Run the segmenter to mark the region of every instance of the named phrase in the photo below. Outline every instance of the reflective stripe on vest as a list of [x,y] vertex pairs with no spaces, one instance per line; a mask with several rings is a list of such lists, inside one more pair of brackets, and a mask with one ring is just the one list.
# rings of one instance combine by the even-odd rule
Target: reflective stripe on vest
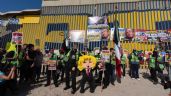
[[132,54],[131,62],[139,62],[139,60],[137,56],[133,55]]

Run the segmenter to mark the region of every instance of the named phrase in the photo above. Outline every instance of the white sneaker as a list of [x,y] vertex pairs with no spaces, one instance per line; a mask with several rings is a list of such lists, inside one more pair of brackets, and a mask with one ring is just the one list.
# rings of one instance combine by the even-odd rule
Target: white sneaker
[[134,80],[136,78],[131,78]]
[[139,80],[140,80],[140,78],[136,79]]

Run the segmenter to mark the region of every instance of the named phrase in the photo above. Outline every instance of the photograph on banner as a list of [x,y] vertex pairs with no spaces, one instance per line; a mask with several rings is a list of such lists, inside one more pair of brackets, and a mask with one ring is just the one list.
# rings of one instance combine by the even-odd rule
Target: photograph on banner
[[[123,41],[125,40],[125,33],[126,29],[124,28],[118,28],[119,30],[120,40]],[[115,28],[111,28],[110,35],[110,40],[114,40],[113,39]]]
[[110,60],[110,50],[102,50],[101,53],[101,59],[105,61],[106,62]]
[[137,41],[147,41],[147,37],[145,33],[145,30],[140,30],[136,29],[134,30],[135,32],[135,36],[134,40]]
[[158,40],[158,35],[156,31],[146,31],[145,33],[147,37],[148,41],[155,42]]
[[131,28],[125,30],[125,34],[126,40],[134,40],[135,36],[135,32],[134,29],[129,29]]
[[85,30],[73,30],[69,31],[69,38],[70,42],[77,42],[84,43],[85,39]]
[[107,17],[105,16],[102,17],[96,16],[92,17],[88,17],[88,29],[92,28],[90,29],[99,28],[108,28],[108,26]]
[[23,34],[20,32],[13,32],[12,35],[12,42],[16,42],[14,43],[20,45],[23,43]]
[[101,41],[101,29],[88,29],[87,32],[87,37],[88,41]]
[[102,40],[109,40],[109,33],[110,35],[108,28],[104,28],[106,29],[101,29],[101,32]]

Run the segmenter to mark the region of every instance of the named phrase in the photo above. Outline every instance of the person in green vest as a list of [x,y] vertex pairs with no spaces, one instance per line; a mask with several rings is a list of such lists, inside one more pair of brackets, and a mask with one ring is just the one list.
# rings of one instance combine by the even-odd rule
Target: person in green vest
[[152,81],[153,79],[154,84],[157,84],[158,81],[156,73],[156,66],[155,61],[156,63],[155,55],[151,53],[149,53],[150,56],[148,60],[147,60],[149,64],[149,66],[148,64],[149,68]]
[[131,70],[130,68],[131,72],[131,78],[134,79],[140,80],[139,77],[139,64],[140,58],[138,57],[137,50],[134,49],[133,51],[128,58],[129,58],[131,66]]
[[161,79],[161,83],[164,84],[165,83],[164,80],[164,76],[163,71],[165,67],[164,64],[164,62],[162,54],[161,55],[160,51],[157,59],[158,70],[159,78]]
[[[16,50],[11,50],[7,52],[5,56],[5,61],[6,59],[5,66],[3,68],[5,74],[9,74],[12,69],[12,68],[17,66],[17,57]],[[13,78],[9,80],[6,82],[7,86],[7,88],[9,88],[13,94],[16,94],[17,90],[17,71],[15,70],[13,74]]]
[[126,67],[127,57],[127,55],[123,53],[121,56],[121,64],[123,72],[122,73],[124,79],[125,77],[126,70],[125,72]]
[[116,64],[115,53],[113,48],[110,48],[110,69],[109,73],[111,76],[111,84],[114,85],[116,85],[114,83],[116,76],[115,72],[116,68]]
[[76,90],[76,82],[77,68],[77,62],[79,58],[79,53],[77,49],[77,45],[74,45],[72,49],[68,52],[66,54],[67,59],[66,57],[65,60],[66,58],[65,63],[66,61],[65,68],[65,72],[66,80],[65,81],[66,85],[64,89],[65,90],[69,89],[70,87],[70,76],[72,79],[71,78],[72,84],[71,88],[72,87],[71,93],[74,94],[75,94]]
[[57,64],[57,55],[53,52],[52,51],[51,56],[48,61],[48,65],[47,74],[47,84],[46,82],[45,87],[50,85],[51,81],[50,83],[52,77],[54,82],[55,87],[58,87],[58,81],[57,83],[58,76],[56,76]]

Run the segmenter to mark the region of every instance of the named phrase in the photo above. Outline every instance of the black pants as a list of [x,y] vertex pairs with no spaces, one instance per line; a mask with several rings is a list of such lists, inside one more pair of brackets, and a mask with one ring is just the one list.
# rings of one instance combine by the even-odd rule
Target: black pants
[[115,70],[115,65],[113,65],[109,63],[107,64],[105,64],[106,71],[105,69],[104,74],[103,82],[104,86],[108,86],[110,82],[113,83],[114,83],[115,79],[116,79]]
[[6,82],[2,84],[0,84],[0,94],[1,96],[5,96],[6,92],[6,88],[7,90],[6,86]]
[[126,66],[125,64],[121,64],[123,72],[122,75],[125,76],[126,70],[125,72]]
[[101,83],[102,79],[103,71],[101,69],[98,74],[98,78],[96,79],[96,83]]
[[60,65],[59,63],[58,68],[60,71],[61,78],[61,82],[62,82],[64,78],[65,66],[61,64]]
[[165,83],[165,78],[163,72],[163,70],[159,68],[158,67],[158,71],[159,77],[161,81],[161,83]]
[[[68,66],[64,67],[67,69],[65,69],[66,81],[65,79],[66,83],[66,87],[70,87],[70,78],[71,76],[72,85],[71,86],[73,90],[76,90],[76,69],[77,71],[76,67],[75,70],[72,70],[72,67]],[[71,71],[71,75],[70,73]]]
[[41,66],[35,66],[34,71],[34,79],[38,81],[39,81],[41,72]]
[[88,82],[90,86],[90,90],[92,90],[93,91],[95,87],[94,80],[92,73],[91,74],[90,76],[87,76],[85,71],[83,71],[82,74],[83,75],[80,83],[81,89],[82,90],[84,90],[85,83]]
[[132,64],[131,67],[132,71],[131,69],[131,74],[132,78],[139,78],[139,64]]
[[156,69],[154,68],[150,68],[151,79],[156,82],[157,82],[157,80]]
[[23,65],[21,65],[19,70],[21,71],[19,71],[20,73],[19,83],[24,82],[24,81],[26,78],[26,73],[25,75],[26,67]]
[[50,85],[51,82],[51,78],[53,78],[54,84],[57,85],[57,80],[59,76],[56,74],[56,70],[47,70],[47,85]]

